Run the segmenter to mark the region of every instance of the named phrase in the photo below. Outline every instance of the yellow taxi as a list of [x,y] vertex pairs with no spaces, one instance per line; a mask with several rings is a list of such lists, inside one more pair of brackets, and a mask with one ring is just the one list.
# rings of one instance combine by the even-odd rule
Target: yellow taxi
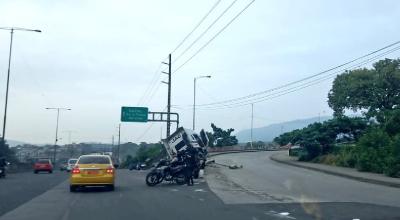
[[84,155],[79,157],[75,165],[71,171],[70,180],[70,192],[75,192],[79,187],[88,186],[106,186],[110,191],[114,190],[115,176],[115,168],[113,164],[110,156],[106,155]]

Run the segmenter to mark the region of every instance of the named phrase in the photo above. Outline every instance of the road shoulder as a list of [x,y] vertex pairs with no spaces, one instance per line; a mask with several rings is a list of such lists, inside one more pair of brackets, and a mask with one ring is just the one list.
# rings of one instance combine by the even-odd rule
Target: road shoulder
[[307,169],[322,172],[328,174],[347,178],[359,181],[364,182],[386,186],[400,188],[400,178],[395,178],[387,177],[381,174],[370,173],[364,172],[360,172],[355,169],[343,167],[329,166],[329,165],[297,161],[296,158],[289,157],[287,151],[280,151],[270,156],[270,159],[277,162],[293,166]]

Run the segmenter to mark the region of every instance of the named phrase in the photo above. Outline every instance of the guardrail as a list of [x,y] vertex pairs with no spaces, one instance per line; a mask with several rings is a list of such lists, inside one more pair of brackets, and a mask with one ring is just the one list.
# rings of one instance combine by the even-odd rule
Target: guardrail
[[246,149],[244,150],[232,150],[218,151],[210,152],[209,151],[208,156],[211,157],[223,154],[238,153],[250,152],[267,151],[279,151],[282,149]]

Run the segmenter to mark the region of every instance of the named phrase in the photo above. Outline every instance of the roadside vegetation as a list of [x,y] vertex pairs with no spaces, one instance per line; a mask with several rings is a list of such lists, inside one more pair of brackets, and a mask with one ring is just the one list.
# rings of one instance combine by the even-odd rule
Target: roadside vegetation
[[[337,76],[328,95],[329,106],[334,110],[334,118],[322,123],[314,123],[304,128],[285,133],[275,138],[274,141],[281,145],[300,145],[299,160],[317,162],[340,166],[356,168],[360,171],[364,171],[380,173],[393,177],[400,177],[400,60],[385,59],[375,63],[372,69],[358,69],[345,72]],[[355,112],[359,117],[350,117],[345,115],[350,111]]]
[[121,168],[129,168],[133,166],[144,164],[147,166],[151,165],[160,159],[167,156],[167,154],[163,144],[159,143],[151,143],[141,142],[137,147],[136,153],[132,154],[126,154],[121,165]]
[[212,147],[220,147],[237,145],[238,143],[236,136],[231,135],[234,130],[233,128],[230,128],[226,130],[223,130],[223,129],[216,126],[215,124],[211,123],[212,132],[206,132],[207,136],[209,140],[209,146]]

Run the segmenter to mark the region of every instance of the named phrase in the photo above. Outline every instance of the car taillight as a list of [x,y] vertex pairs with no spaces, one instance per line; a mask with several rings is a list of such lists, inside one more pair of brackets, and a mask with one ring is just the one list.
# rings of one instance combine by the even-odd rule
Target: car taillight
[[72,174],[80,174],[80,170],[79,167],[74,167],[72,170]]
[[114,169],[111,167],[110,167],[106,169],[106,173],[109,174],[113,174],[114,173]]

